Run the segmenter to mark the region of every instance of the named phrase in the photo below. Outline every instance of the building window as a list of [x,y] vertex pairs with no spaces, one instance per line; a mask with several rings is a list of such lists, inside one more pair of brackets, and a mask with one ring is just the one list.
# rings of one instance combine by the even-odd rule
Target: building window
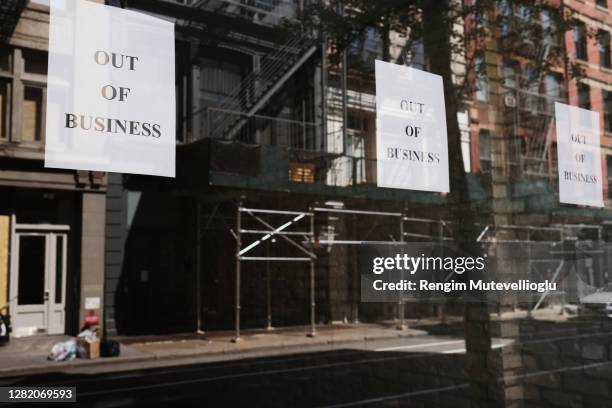
[[39,142],[42,140],[43,118],[43,88],[26,86],[24,90],[24,99],[22,107],[22,123],[21,142]]
[[476,55],[474,59],[474,65],[476,73],[476,97],[478,101],[484,102],[488,101],[488,82],[486,70],[486,65],[484,59],[481,55]]
[[491,138],[489,130],[480,130],[479,137],[479,151],[480,165],[480,169],[482,173],[491,173]]
[[10,122],[9,117],[10,112],[9,107],[9,102],[10,98],[9,91],[9,82],[0,80],[0,140],[8,138],[9,130],[8,126]]
[[500,31],[501,35],[507,35],[510,30],[510,25],[512,13],[512,8],[507,0],[499,0],[498,5],[499,19],[499,23]]
[[422,40],[413,40],[410,47],[406,47],[403,53],[404,65],[413,67],[421,70],[425,69],[425,60],[424,45]]
[[561,98],[562,90],[562,79],[559,75],[553,74],[549,74],[545,76],[545,89],[547,100],[547,108],[549,113],[554,112],[554,103]]
[[558,11],[554,11],[550,9],[544,9],[541,13],[541,18],[543,33],[543,43],[552,47],[557,47],[561,44],[560,37],[560,33],[558,27],[554,18],[553,17],[553,13],[558,13]]
[[608,7],[607,2],[607,0],[596,0],[596,5],[603,8],[607,8]]
[[573,33],[574,43],[576,58],[582,60],[587,61],[587,40],[586,27],[584,23],[580,21],[575,21],[575,24]]
[[604,128],[606,132],[612,132],[612,92],[604,90],[602,90],[602,94],[604,113]]
[[474,0],[473,4],[474,8],[474,22],[476,27],[481,28],[487,28],[488,24],[486,13],[486,5],[482,6],[479,3],[487,4],[480,0]]
[[578,105],[580,108],[587,109],[591,109],[590,96],[590,88],[588,85],[581,83],[580,82],[577,86],[578,96]]
[[607,155],[609,156],[606,156],[607,172],[607,184],[608,198],[611,199],[612,197],[612,156]]
[[610,33],[604,30],[599,30],[597,34],[597,40],[599,55],[599,63],[601,67],[610,68],[612,67],[610,44]]
[[502,80],[504,87],[512,89],[516,89],[518,85],[517,80],[517,64],[514,62],[504,62],[502,66]]
[[315,168],[314,164],[296,163],[291,163],[289,170],[289,180],[295,182],[310,183],[314,183],[315,172]]

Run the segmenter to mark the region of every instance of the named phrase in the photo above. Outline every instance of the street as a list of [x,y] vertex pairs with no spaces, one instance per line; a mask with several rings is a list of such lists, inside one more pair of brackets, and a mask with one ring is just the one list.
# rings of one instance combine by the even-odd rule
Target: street
[[[448,394],[449,399],[455,394],[464,392],[467,384],[462,374],[464,343],[462,339],[439,336],[421,336],[407,339],[397,339],[306,348],[297,354],[280,354],[245,358],[240,355],[228,355],[224,361],[208,362],[204,359],[178,362],[162,367],[153,367],[155,362],[124,364],[120,367],[74,369],[69,373],[54,373],[15,378],[2,379],[1,385],[76,386],[79,406],[95,407],[124,406],[265,406],[350,406],[365,403],[381,403],[417,397],[425,400],[435,394]],[[432,381],[435,375],[442,375],[446,381]]]

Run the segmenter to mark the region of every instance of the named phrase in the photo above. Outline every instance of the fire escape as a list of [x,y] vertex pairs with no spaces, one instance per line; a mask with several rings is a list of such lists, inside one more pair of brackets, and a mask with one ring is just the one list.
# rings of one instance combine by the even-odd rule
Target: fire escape
[[3,0],[0,4],[0,44],[7,44],[15,29],[21,14],[28,2],[27,0]]
[[[563,102],[564,100],[558,91],[556,96],[548,90],[543,91],[541,75],[536,78],[524,81],[514,80],[514,86],[503,86],[502,97],[504,120],[504,136],[508,143],[508,172],[511,177],[516,178],[524,177],[541,179],[554,177],[556,161],[555,156],[556,152],[553,147],[554,127],[554,105],[556,101]],[[547,57],[551,44],[543,41],[539,46],[529,52],[529,56],[540,60]]]
[[[197,110],[191,115],[204,117],[203,135],[195,135],[195,139],[203,136],[218,140],[235,140],[251,143],[261,143],[260,136],[269,126],[282,127],[285,133],[290,133],[289,139],[295,139],[308,134],[310,137],[315,130],[311,122],[286,120],[258,114],[295,74],[315,53],[319,47],[316,37],[310,34],[299,34],[291,36],[261,57],[249,75],[214,107],[205,107]],[[233,0],[187,0],[188,5],[195,9],[211,12],[220,15],[243,19],[255,24],[271,27],[278,26],[284,18],[291,18],[296,11],[296,3],[288,0],[257,0],[251,1]],[[189,20],[186,25],[193,27],[195,23]]]

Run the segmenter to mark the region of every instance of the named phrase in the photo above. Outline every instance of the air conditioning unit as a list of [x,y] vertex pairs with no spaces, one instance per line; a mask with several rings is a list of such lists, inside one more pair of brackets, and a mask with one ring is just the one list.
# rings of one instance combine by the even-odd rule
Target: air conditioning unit
[[506,107],[510,107],[512,108],[516,107],[516,98],[512,95],[505,95],[504,98],[504,104]]

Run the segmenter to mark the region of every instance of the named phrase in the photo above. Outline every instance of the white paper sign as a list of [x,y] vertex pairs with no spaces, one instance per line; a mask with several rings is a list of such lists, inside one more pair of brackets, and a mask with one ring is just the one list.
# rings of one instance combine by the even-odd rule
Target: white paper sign
[[99,309],[100,307],[100,297],[86,297],[85,300],[85,309],[88,310]]
[[560,202],[565,203],[600,207],[604,207],[603,194],[600,142],[600,134],[599,113],[563,104],[557,102],[555,106],[559,181],[559,192]]
[[174,24],[140,13],[81,0],[67,1],[52,0],[50,6],[49,56],[46,125],[45,167],[118,172],[175,177],[175,77]]
[[377,185],[381,187],[441,192],[449,192],[449,175],[446,118],[442,77],[405,66],[376,61],[377,147]]

